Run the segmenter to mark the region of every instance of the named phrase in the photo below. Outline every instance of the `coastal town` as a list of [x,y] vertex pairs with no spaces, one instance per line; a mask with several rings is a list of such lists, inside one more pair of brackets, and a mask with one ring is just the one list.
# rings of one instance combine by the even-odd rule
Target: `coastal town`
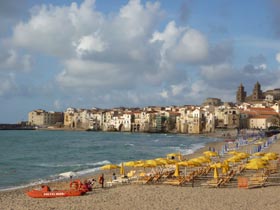
[[253,87],[252,94],[248,96],[242,84],[237,88],[236,95],[236,102],[223,102],[218,98],[207,98],[201,106],[195,105],[171,106],[164,107],[160,106],[150,106],[142,108],[127,108],[123,107],[108,109],[94,108],[90,109],[68,108],[63,112],[46,111],[41,109],[34,110],[28,113],[28,125],[38,128],[55,129],[77,129],[95,131],[143,132],[152,132],[163,133],[168,132],[173,133],[196,134],[213,133],[217,129],[267,129],[273,127],[278,127],[280,123],[280,109],[279,105],[280,97],[280,89],[262,91],[259,82]]

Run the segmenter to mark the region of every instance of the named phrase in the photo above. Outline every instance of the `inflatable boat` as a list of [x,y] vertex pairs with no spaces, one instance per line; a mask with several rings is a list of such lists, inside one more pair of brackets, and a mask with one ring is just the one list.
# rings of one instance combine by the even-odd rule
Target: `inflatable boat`
[[[33,198],[51,198],[60,197],[75,196],[79,196],[83,195],[88,191],[84,189],[80,182],[81,181],[74,181],[70,183],[70,189],[68,190],[52,190],[49,188],[50,187],[45,185],[41,186],[41,189],[34,189],[30,191],[27,192],[27,195]],[[73,187],[75,188],[72,188]]]

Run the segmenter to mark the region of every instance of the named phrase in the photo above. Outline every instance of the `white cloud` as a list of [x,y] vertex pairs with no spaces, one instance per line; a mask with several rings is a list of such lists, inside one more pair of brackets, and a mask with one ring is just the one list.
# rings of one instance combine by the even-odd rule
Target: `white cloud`
[[208,54],[208,42],[204,35],[200,32],[194,29],[188,29],[184,34],[174,49],[171,50],[171,54],[177,62],[178,61],[190,63],[194,63],[203,61],[207,58]]
[[157,42],[162,43],[161,54],[161,67],[172,61],[177,62],[195,63],[204,61],[208,55],[208,42],[206,38],[202,33],[197,30],[191,28],[181,27],[177,27],[174,21],[168,23],[165,29],[162,33],[158,32],[154,33],[152,38],[150,41],[152,44]]
[[75,49],[72,45],[73,42],[77,42],[84,36],[95,32],[100,25],[103,18],[101,14],[93,10],[94,5],[94,1],[87,0],[82,3],[80,7],[75,3],[72,3],[69,7],[65,6],[54,6],[50,5],[48,6],[44,5],[38,6],[33,8],[31,17],[28,22],[22,22],[16,25],[14,29],[13,42],[18,46],[27,48],[38,51],[47,53],[51,55],[58,55],[64,57],[74,53]]
[[[110,103],[114,100],[120,103],[132,102],[133,103],[157,101],[161,103],[165,100],[174,101],[191,100],[189,96],[200,92],[200,89],[191,91],[191,87],[196,88],[195,78],[190,82],[188,73],[193,71],[199,74],[199,64],[209,63],[209,66],[202,66],[200,72],[203,78],[207,82],[211,80],[218,81],[223,78],[230,79],[230,67],[218,61],[227,59],[219,59],[214,67],[209,60],[209,44],[206,36],[196,28],[177,25],[175,21],[170,21],[166,24],[161,22],[164,16],[159,2],[153,3],[149,2],[143,3],[139,0],[131,0],[116,13],[104,14],[96,10],[94,1],[87,0],[79,5],[75,2],[68,6],[41,5],[33,8],[30,18],[23,22],[18,23],[14,28],[12,39],[14,46],[22,48],[33,53],[38,52],[46,56],[50,55],[63,65],[60,71],[55,73],[56,85],[65,93],[82,97],[88,98],[88,94],[92,94],[98,103]],[[22,57],[23,65],[27,69],[31,66],[33,59],[27,55]],[[196,100],[205,96],[197,95]],[[14,59],[11,54],[10,60]],[[159,26],[164,30],[159,30]]]
[[106,48],[106,43],[102,41],[101,37],[96,33],[97,34],[92,35],[84,36],[79,40],[78,44],[74,43],[74,46],[76,46],[76,51],[78,56],[80,57],[84,54],[90,53],[95,51],[96,52],[103,52]]

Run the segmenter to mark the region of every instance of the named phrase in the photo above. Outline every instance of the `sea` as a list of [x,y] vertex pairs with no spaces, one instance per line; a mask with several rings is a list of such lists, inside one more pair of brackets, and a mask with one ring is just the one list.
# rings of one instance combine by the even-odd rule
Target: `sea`
[[73,171],[77,176],[84,176],[98,173],[101,166],[111,163],[114,164],[119,164],[127,161],[152,159],[160,157],[166,157],[167,153],[181,152],[182,155],[190,154],[203,147],[209,142],[219,141],[218,139],[209,137],[188,135],[170,134],[132,133],[106,132],[67,131],[29,130],[12,131],[4,130],[0,132],[0,191],[11,189],[16,189],[43,183],[66,179],[59,174]]

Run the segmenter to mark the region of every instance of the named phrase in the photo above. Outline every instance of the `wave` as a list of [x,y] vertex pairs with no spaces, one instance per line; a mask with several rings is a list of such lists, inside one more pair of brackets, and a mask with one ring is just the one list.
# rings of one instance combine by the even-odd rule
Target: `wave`
[[[60,173],[51,175],[48,177],[44,179],[40,179],[32,180],[28,183],[17,186],[9,186],[4,188],[0,188],[0,191],[4,191],[20,189],[28,187],[30,187],[45,184],[52,182],[66,180],[70,178],[70,177],[60,175],[60,174],[72,172],[73,171],[61,171]],[[93,174],[99,171],[101,166],[105,165],[106,164],[110,164],[111,162],[107,160],[103,160],[105,161],[93,162],[95,163],[76,164],[72,164],[71,166],[75,166],[80,165],[81,167],[84,166],[93,166],[90,168],[88,168],[75,171],[72,173],[76,175],[72,177],[75,178],[80,178],[86,175]],[[40,166],[45,167],[58,167],[57,165],[60,165],[58,164],[54,165],[50,164],[39,164]],[[65,165],[61,164],[59,167],[65,167]]]
[[196,144],[191,144],[189,149],[187,149],[185,155],[192,154],[198,150],[206,146],[205,145],[204,143],[198,143]]
[[45,163],[35,164],[34,166],[44,167],[49,168],[59,168],[64,167],[62,168],[69,167],[69,168],[76,167],[74,168],[78,167],[81,167],[86,165],[87,166],[99,166],[103,165],[108,164],[111,162],[107,160],[103,160],[105,161],[94,162],[84,163],[65,163],[61,164],[51,163]]
[[134,147],[135,145],[131,143],[126,143],[125,146],[129,146]]

